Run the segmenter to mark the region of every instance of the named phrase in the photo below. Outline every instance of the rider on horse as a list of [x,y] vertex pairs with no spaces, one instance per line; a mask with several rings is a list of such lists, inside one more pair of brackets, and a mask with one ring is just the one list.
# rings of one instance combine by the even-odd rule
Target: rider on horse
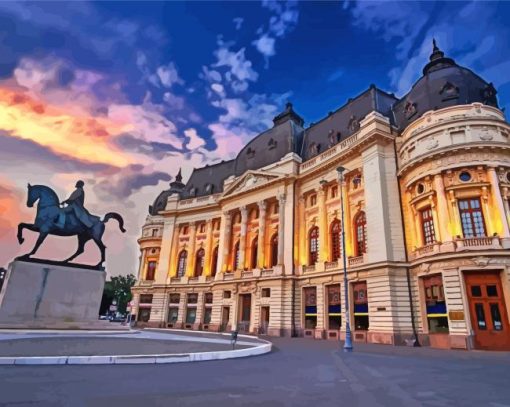
[[61,203],[61,205],[67,204],[67,207],[63,208],[60,214],[57,222],[57,226],[64,229],[65,221],[65,213],[74,213],[78,220],[82,223],[89,228],[93,225],[89,218],[89,215],[87,211],[84,207],[84,202],[85,194],[83,189],[84,181],[78,180],[75,186],[77,190],[73,191],[69,198]]

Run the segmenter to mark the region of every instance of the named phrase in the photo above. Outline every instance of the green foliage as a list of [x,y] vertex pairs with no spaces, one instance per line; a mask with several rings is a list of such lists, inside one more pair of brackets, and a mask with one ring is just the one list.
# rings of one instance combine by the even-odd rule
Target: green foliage
[[131,288],[135,283],[137,278],[132,274],[125,276],[115,276],[110,278],[110,281],[106,281],[105,284],[100,309],[100,315],[103,315],[108,312],[110,306],[115,299],[118,303],[118,312],[122,313],[126,312],[127,303],[132,299]]

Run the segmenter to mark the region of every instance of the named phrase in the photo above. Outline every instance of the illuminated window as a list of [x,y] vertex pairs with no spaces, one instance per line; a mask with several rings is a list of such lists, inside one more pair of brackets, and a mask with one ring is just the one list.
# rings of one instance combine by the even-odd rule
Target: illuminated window
[[255,237],[252,242],[251,249],[251,267],[252,269],[257,268],[257,264],[258,248],[258,237]]
[[153,280],[155,279],[155,275],[157,263],[156,261],[149,261],[148,264],[147,269],[146,280]]
[[240,247],[240,243],[239,241],[235,244],[234,249],[233,268],[233,270],[237,270],[239,267]]
[[201,233],[205,233],[206,226],[205,223],[201,223],[199,228],[199,232]]
[[310,206],[315,206],[317,203],[317,196],[318,195],[314,194],[310,196]]
[[355,242],[356,256],[360,256],[366,252],[367,245],[366,238],[366,215],[362,210],[357,216],[354,223],[355,225]]
[[422,278],[425,296],[426,309],[429,332],[434,333],[448,333],[448,316],[443,285],[442,277],[441,274],[424,277]]
[[352,181],[353,185],[353,188],[356,189],[361,185],[361,177],[360,175],[356,175],[353,179]]
[[278,259],[278,235],[276,234],[274,234],[271,239],[271,265],[272,267],[277,265]]
[[202,275],[204,267],[205,257],[205,250],[202,248],[197,251],[196,256],[195,266],[194,275],[196,277]]
[[338,188],[337,186],[333,186],[332,188],[331,186],[331,198],[334,198],[338,196]]
[[186,250],[182,250],[179,255],[178,261],[178,265],[177,276],[180,277],[184,276],[185,272],[186,272],[187,258],[187,252]]
[[309,230],[309,265],[313,265],[318,261],[319,239],[319,228],[316,226]]
[[341,225],[339,220],[335,219],[331,224],[330,228],[330,232],[331,246],[330,244],[331,252],[331,261],[337,261],[341,256],[342,249],[341,246]]
[[432,209],[429,207],[420,211],[420,215],[422,228],[422,233],[424,244],[427,245],[433,244],[435,241],[435,234],[432,213]]
[[218,258],[218,246],[216,246],[213,251],[212,258],[211,271],[211,275],[214,276],[216,275]]
[[483,215],[479,198],[472,198],[468,199],[462,199],[458,201],[458,205],[461,218],[463,234],[464,238],[481,237],[486,236],[486,232]]
[[369,326],[368,299],[367,290],[367,286],[366,282],[359,282],[353,284],[354,319],[354,330],[368,330]]
[[305,329],[315,329],[317,324],[317,308],[316,287],[306,287],[303,292],[304,300],[304,311]]

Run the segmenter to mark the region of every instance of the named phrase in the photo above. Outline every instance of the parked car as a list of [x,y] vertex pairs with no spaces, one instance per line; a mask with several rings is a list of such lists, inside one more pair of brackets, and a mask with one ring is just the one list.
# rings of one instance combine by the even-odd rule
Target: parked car
[[109,322],[124,322],[126,318],[124,315],[113,315],[115,316],[110,316],[109,320],[111,321]]
[[108,316],[104,315],[100,315],[99,318],[99,320],[107,320],[109,319]]

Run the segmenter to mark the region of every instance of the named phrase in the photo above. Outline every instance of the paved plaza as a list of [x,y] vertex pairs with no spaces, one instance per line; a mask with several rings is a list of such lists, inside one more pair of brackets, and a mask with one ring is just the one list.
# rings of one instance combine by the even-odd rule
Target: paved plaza
[[0,398],[2,406],[194,406],[448,406],[510,406],[510,353],[450,351],[421,348],[394,347],[382,345],[357,344],[353,354],[341,353],[337,342],[282,338],[272,338],[274,343],[273,352],[265,355],[231,360],[173,364],[168,365],[42,366],[0,366]]

